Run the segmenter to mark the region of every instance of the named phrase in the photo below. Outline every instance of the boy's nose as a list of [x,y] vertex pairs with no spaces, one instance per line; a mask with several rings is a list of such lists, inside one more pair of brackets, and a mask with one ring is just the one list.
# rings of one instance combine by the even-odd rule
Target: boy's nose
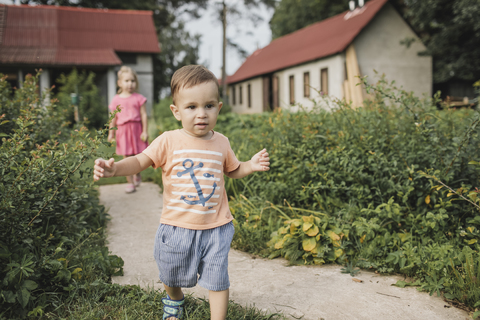
[[197,111],[197,117],[203,118],[206,117],[206,112],[204,108],[198,108]]

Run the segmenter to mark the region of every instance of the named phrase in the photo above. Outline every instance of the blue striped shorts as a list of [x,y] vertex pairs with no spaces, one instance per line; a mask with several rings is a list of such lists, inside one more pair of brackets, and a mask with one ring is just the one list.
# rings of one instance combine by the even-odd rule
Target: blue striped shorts
[[154,250],[154,255],[159,271],[159,277],[162,282],[170,287],[181,287],[185,288],[194,287],[197,283],[204,288],[214,291],[222,291],[228,289],[230,285],[228,273],[228,254],[233,236],[234,232],[234,227],[232,221],[222,226],[206,230],[193,230],[162,224],[160,224],[156,234]]

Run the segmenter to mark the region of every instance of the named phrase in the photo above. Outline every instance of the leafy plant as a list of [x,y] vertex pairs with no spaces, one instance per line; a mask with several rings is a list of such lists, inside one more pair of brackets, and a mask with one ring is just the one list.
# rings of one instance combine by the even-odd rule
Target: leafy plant
[[366,85],[370,97],[361,108],[353,109],[343,101],[333,101],[333,110],[326,111],[321,108],[322,101],[318,101],[318,107],[294,113],[284,110],[254,115],[240,115],[231,113],[220,115],[215,129],[228,137],[239,160],[245,161],[263,147],[270,153],[270,171],[255,174],[240,180],[226,179],[226,186],[235,220],[236,231],[233,242],[234,247],[273,258],[283,256],[293,264],[356,263],[356,267],[376,270],[381,273],[398,272],[414,278],[416,283],[431,293],[448,295],[473,307],[478,300],[476,296],[478,290],[471,286],[459,287],[451,266],[451,259],[459,273],[463,250],[471,249],[473,257],[477,257],[480,246],[480,220],[478,216],[480,167],[478,157],[480,142],[479,113],[474,109],[437,110],[438,94],[432,99],[420,100],[411,93],[396,88],[382,77],[376,85]]
[[353,263],[355,262],[347,262],[344,268],[341,268],[341,273],[346,273],[350,274],[353,278],[360,270],[359,268],[354,268],[357,266]]
[[77,126],[70,130],[66,114],[56,104],[46,104],[38,95],[38,78],[28,75],[22,87],[11,94],[4,77],[0,77],[0,97],[3,103],[0,107],[0,130],[1,134],[0,151],[0,169],[2,173],[0,183],[0,241],[0,318],[22,318],[31,315],[40,315],[54,305],[60,297],[66,297],[82,281],[94,278],[108,278],[113,274],[120,272],[123,264],[120,258],[108,255],[108,251],[101,250],[106,214],[104,207],[99,204],[97,192],[92,188],[91,169],[83,166],[86,161],[97,156],[96,150],[103,141],[107,129],[97,132],[95,137],[84,127]]
[[59,91],[56,97],[58,100],[60,105],[68,111],[68,120],[73,124],[75,120],[75,110],[72,101],[71,94],[76,94],[78,101],[78,115],[80,123],[85,124],[88,128],[101,129],[108,120],[108,111],[106,107],[107,102],[103,100],[95,83],[95,74],[92,72],[87,73],[85,70],[80,72],[75,69],[68,75],[62,74],[56,81],[60,86]]

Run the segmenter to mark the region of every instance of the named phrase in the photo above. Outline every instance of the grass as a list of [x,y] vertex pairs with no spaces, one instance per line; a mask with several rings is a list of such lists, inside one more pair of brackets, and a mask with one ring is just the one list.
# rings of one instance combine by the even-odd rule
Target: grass
[[[102,284],[95,287],[90,287],[84,294],[80,295],[64,304],[54,312],[44,314],[43,319],[66,319],[70,320],[79,319],[153,319],[162,319],[163,311],[163,305],[161,299],[167,294],[163,291],[149,289],[145,290],[137,286],[128,285],[124,286],[113,284]],[[246,308],[230,301],[226,317],[230,320],[238,320],[242,319],[255,320],[261,320],[286,319],[282,314],[268,314],[260,311],[254,308]],[[209,304],[207,300],[194,298],[187,294],[183,320],[191,320],[210,319],[210,315]]]

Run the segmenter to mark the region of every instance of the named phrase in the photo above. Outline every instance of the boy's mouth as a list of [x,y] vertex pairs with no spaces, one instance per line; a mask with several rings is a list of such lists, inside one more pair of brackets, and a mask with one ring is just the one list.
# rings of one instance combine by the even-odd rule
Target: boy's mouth
[[203,129],[204,128],[209,124],[206,123],[198,123],[194,125],[198,127],[199,127]]

